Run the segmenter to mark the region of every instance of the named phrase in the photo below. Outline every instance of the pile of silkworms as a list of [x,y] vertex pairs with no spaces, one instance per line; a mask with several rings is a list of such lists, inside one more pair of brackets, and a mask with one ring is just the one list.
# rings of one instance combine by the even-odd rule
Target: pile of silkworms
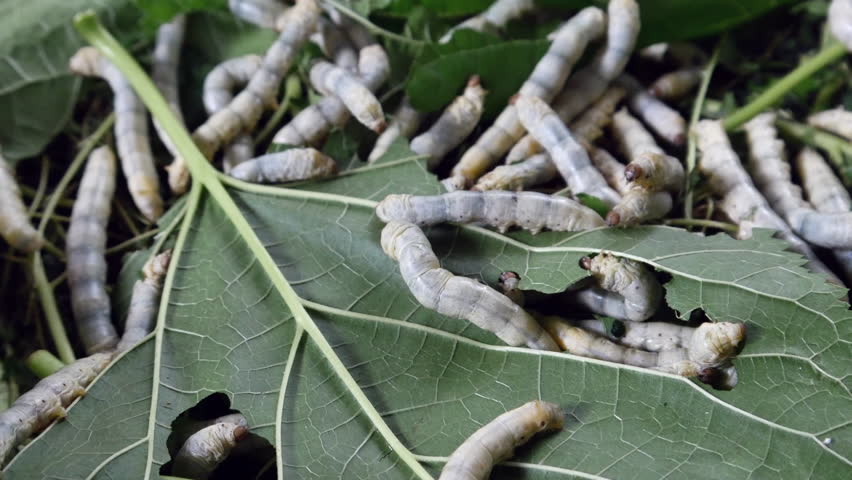
[[[279,34],[264,54],[229,58],[209,71],[203,85],[203,105],[209,117],[191,133],[198,149],[227,175],[241,181],[274,184],[332,177],[339,172],[338,160],[320,152],[329,134],[353,119],[377,134],[366,164],[381,162],[393,144],[406,143],[439,178],[447,193],[429,196],[390,194],[376,206],[376,215],[385,225],[376,241],[394,262],[411,294],[425,309],[471,322],[510,346],[558,352],[698,379],[717,388],[732,389],[738,382],[733,360],[745,343],[745,324],[709,321],[690,325],[651,320],[667,310],[664,286],[653,265],[614,252],[600,251],[576,259],[589,276],[560,294],[547,296],[521,291],[519,274],[506,271],[493,286],[443,269],[422,227],[448,223],[510,230],[574,232],[661,222],[682,202],[689,176],[683,162],[687,137],[693,134],[698,150],[698,168],[725,219],[736,225],[738,238],[749,238],[753,227],[771,228],[808,260],[807,266],[842,284],[812,247],[831,250],[845,282],[852,282],[852,217],[849,193],[817,151],[805,147],[795,157],[797,185],[775,125],[782,112],[765,112],[743,127],[749,158],[743,165],[719,120],[701,120],[690,133],[681,111],[665,102],[678,102],[702,82],[705,54],[689,44],[657,44],[638,51],[638,61],[677,66],[647,85],[625,71],[641,28],[638,0],[610,0],[606,10],[587,6],[551,32],[549,48],[491,125],[481,125],[489,86],[474,72],[458,90],[459,95],[439,113],[419,112],[403,94],[385,106],[378,100],[392,69],[389,56],[366,27],[319,0],[298,0],[290,8],[274,0],[230,0],[228,5],[235,16]],[[72,73],[105,79],[113,93],[117,159],[108,145],[92,151],[79,186],[67,234],[67,271],[76,330],[88,356],[45,378],[0,416],[0,463],[21,443],[64,414],[66,409],[115,356],[135,346],[152,331],[171,254],[152,255],[135,287],[121,338],[117,333],[107,290],[105,250],[118,164],[137,210],[152,223],[160,217],[169,198],[159,188],[166,177],[173,198],[186,192],[192,179],[186,163],[157,123],[154,129],[173,160],[159,172],[149,136],[147,111],[123,74],[95,48],[85,46],[69,60]],[[486,478],[493,465],[538,432],[562,428],[562,411],[557,405],[535,400],[504,414],[475,433],[447,461],[441,479]],[[206,479],[249,429],[244,416],[215,420],[189,437],[172,462],[172,474]],[[325,56],[312,61],[305,78],[320,97],[277,127],[269,149],[260,153],[254,132],[265,111],[276,108],[280,85],[309,41],[318,45]],[[182,14],[159,28],[150,69],[154,82],[182,123],[178,69],[186,19]],[[42,234],[30,225],[12,169],[0,158],[0,234],[13,248],[32,253],[43,246]],[[448,42],[459,29],[499,32],[511,21],[535,11],[533,0],[497,0],[485,11],[452,28],[439,42]],[[852,140],[852,112],[837,108],[810,116],[807,123]],[[852,48],[852,2],[834,1],[829,21],[836,36]],[[590,196],[606,209],[604,215],[587,205]],[[551,307],[556,303],[573,315],[555,315]]]

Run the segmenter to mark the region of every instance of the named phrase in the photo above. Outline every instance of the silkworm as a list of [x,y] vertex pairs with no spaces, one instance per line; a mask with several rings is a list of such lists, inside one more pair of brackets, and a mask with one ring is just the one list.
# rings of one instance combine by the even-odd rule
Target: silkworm
[[676,42],[672,43],[659,43],[650,45],[644,48],[639,51],[639,56],[644,59],[661,63],[667,60],[671,60],[676,65],[686,67],[684,66],[698,65],[706,63],[707,57],[705,53],[693,44]]
[[[608,5],[607,39],[603,48],[590,64],[569,77],[562,90],[554,99],[552,103],[554,110],[563,122],[568,123],[604,94],[613,79],[622,72],[633,50],[640,29],[639,6],[635,0],[611,0]],[[507,156],[506,163],[513,163],[541,151],[542,147],[529,135],[525,135],[512,149]]]
[[751,161],[749,165],[754,181],[769,202],[787,222],[794,232],[810,243],[824,247],[848,249],[852,248],[852,211],[826,213],[813,210],[802,198],[801,189],[793,184],[782,141],[778,137],[774,125],[776,114],[769,112],[757,116],[744,125],[748,139]]
[[83,75],[100,77],[107,81],[114,93],[114,109],[116,117],[114,130],[117,149],[123,173],[127,180],[127,186],[135,205],[148,220],[155,221],[163,214],[163,203],[159,190],[159,179],[156,171],[148,134],[147,114],[144,106],[123,74],[93,47],[83,47],[70,59],[70,68],[72,72]]
[[564,414],[557,404],[535,400],[500,415],[492,421],[479,429],[469,437],[452,453],[444,467],[438,480],[486,480],[496,464],[512,457],[515,448],[528,442],[532,437],[541,432],[559,430],[563,427]]
[[[162,24],[157,31],[155,46],[152,58],[152,80],[159,90],[171,108],[174,114],[181,124],[185,124],[181,110],[178,82],[178,68],[180,60],[180,56],[186,25],[186,16],[181,14],[176,16],[169,22]],[[172,155],[177,155],[177,151],[165,132],[154,117],[153,122],[159,138]]]
[[419,155],[428,155],[428,168],[433,169],[437,167],[443,157],[451,150],[456,147],[473,131],[483,112],[483,102],[487,92],[481,87],[478,76],[473,76],[469,80],[463,94],[455,99],[444,111],[435,123],[426,131],[413,139],[410,144],[411,150]]
[[[263,60],[259,55],[249,54],[224,61],[213,68],[205,78],[203,86],[203,104],[208,114],[213,114],[226,107],[232,101],[234,96],[233,92],[241,85],[245,85],[260,68]],[[232,142],[224,147],[223,160],[223,170],[227,173],[237,165],[251,158],[254,152],[254,144],[250,134],[244,132],[237,135]]]
[[513,19],[520,17],[534,9],[534,0],[498,0],[493,3],[484,11],[451,28],[439,39],[439,43],[447,43],[456,31],[462,29],[469,29],[481,32],[489,30],[500,30]]
[[696,377],[705,369],[718,367],[734,356],[745,338],[745,327],[743,323],[707,322],[692,330],[690,338],[680,347],[648,351],[618,343],[574,325],[559,317],[551,316],[538,316],[539,320],[555,339],[562,349],[572,354],[628,365],[651,369],[688,377]]
[[171,475],[201,480],[208,479],[213,472],[228,456],[239,441],[247,437],[249,432],[245,426],[229,422],[222,422],[213,424],[198,431],[187,439],[172,461]]
[[625,170],[625,177],[627,181],[652,192],[663,191],[677,193],[683,188],[684,180],[684,168],[679,160],[666,154],[656,143],[650,133],[646,131],[640,122],[629,114],[626,110],[622,109],[613,116],[612,130],[623,151],[630,161]]
[[617,83],[628,91],[628,106],[637,115],[658,135],[671,144],[677,146],[683,145],[686,138],[686,121],[679,113],[645,90],[639,82],[630,75],[622,74],[617,78]]
[[524,295],[523,290],[519,289],[520,277],[516,272],[506,271],[501,274],[498,280],[498,283],[503,294],[516,304],[523,307],[524,303]]
[[[315,0],[299,0],[294,7],[288,9],[276,19],[276,27],[280,32],[278,37],[265,53],[261,67],[252,77],[248,84],[228,105],[211,116],[193,132],[192,138],[203,154],[209,159],[224,144],[228,143],[241,132],[250,132],[258,122],[265,106],[274,104],[279,84],[309,36],[314,30],[319,17],[319,9]],[[167,168],[169,175],[169,183],[173,191],[179,194],[185,192],[188,186],[189,178],[185,160],[178,155]]]
[[30,391],[22,395],[6,410],[0,413],[0,466],[8,459],[16,447],[46,427],[55,420],[66,417],[66,409],[76,399],[84,394],[86,388],[94,379],[111,361],[113,354],[104,352],[80,359],[38,382]]
[[376,207],[376,213],[380,220],[410,223],[420,226],[426,226],[449,222],[464,224],[483,224],[495,227],[502,233],[514,225],[536,234],[543,229],[554,231],[581,231],[603,226],[603,221],[599,215],[589,208],[569,198],[532,192],[487,191],[483,192],[457,191],[435,196],[417,196],[401,194],[392,194],[385,197]]
[[852,112],[848,111],[841,107],[838,107],[833,109],[827,110],[810,115],[806,121],[811,125],[823,129],[841,136],[848,140],[852,140]]
[[255,183],[280,183],[326,177],[337,173],[337,166],[333,159],[312,148],[292,148],[284,151],[263,155],[239,164],[230,171],[229,175],[240,180]]
[[644,222],[664,218],[671,210],[673,206],[673,199],[670,193],[663,191],[652,191],[642,188],[631,188],[623,194],[619,202],[607,213],[606,222],[608,226],[626,226],[639,224]]
[[553,340],[529,314],[508,298],[490,287],[470,278],[457,276],[442,267],[428,240],[419,227],[413,224],[393,221],[384,226],[381,236],[381,245],[386,254],[399,262],[401,275],[412,294],[424,307],[450,317],[467,320],[479,327],[493,333],[510,347],[524,345],[533,349],[556,351],[557,347]]
[[160,296],[164,280],[171,257],[171,249],[156,256],[148,261],[143,268],[144,278],[135,282],[132,293],[130,304],[125,323],[124,332],[116,348],[116,352],[120,353],[133,347],[147,335],[151,332],[158,310]]
[[576,302],[593,312],[621,320],[638,321],[645,321],[655,313],[662,301],[663,289],[652,272],[642,263],[619,257],[607,252],[602,252],[593,258],[585,257],[581,260],[581,266],[589,271],[596,284],[591,287],[572,292],[573,298]]
[[274,29],[276,26],[276,20],[285,10],[285,6],[281,3],[275,0],[228,0],[229,8],[233,15],[245,21],[263,28]]
[[27,210],[21,199],[21,192],[11,167],[0,151],[0,205],[3,205],[3,210],[0,214],[0,234],[12,247],[25,252],[31,252],[39,249],[43,244],[43,238],[31,224],[28,215]]
[[337,97],[342,101],[352,115],[361,123],[376,132],[380,133],[386,128],[386,123],[381,105],[368,86],[359,78],[345,69],[325,61],[316,61],[310,69],[310,79],[313,86],[324,95]]
[[[335,96],[326,96],[316,103],[303,110],[277,132],[273,139],[273,143],[297,146],[318,146],[333,128],[342,126],[349,120],[350,114],[342,100]],[[390,68],[389,61],[386,53],[380,45],[372,45],[362,49],[359,53],[359,75],[367,87],[372,91],[376,91],[388,77]]]
[[620,196],[608,186],[601,174],[593,167],[586,151],[576,140],[568,129],[545,102],[539,98],[525,95],[521,95],[515,103],[520,120],[533,137],[545,148],[574,196],[581,193],[595,196],[610,206],[618,202]]
[[665,100],[677,100],[683,97],[699,84],[702,78],[702,69],[698,68],[685,68],[667,73],[656,79],[649,87],[649,92],[656,97]]
[[402,99],[399,106],[393,115],[387,129],[379,135],[371,152],[368,157],[368,163],[374,163],[385,154],[392,143],[399,137],[410,138],[418,129],[423,119],[424,115],[412,107],[407,96]]
[[842,43],[846,46],[847,50],[852,50],[852,1],[848,0],[832,0],[828,12],[828,23],[832,34]]
[[611,187],[617,192],[622,195],[626,194],[629,190],[630,186],[624,176],[625,165],[617,160],[607,151],[601,148],[592,146],[589,151],[591,160],[596,169],[601,173]]
[[335,65],[349,71],[357,71],[358,59],[358,53],[351,43],[344,31],[331,21],[324,18],[320,17],[318,24],[317,32],[311,36],[311,41],[319,46],[325,55],[332,60]]
[[355,48],[359,50],[377,43],[371,33],[360,23],[345,15],[328,3],[323,2],[322,6],[326,11],[331,19],[346,35]]
[[107,263],[105,257],[106,233],[115,187],[115,158],[110,148],[104,145],[93,151],[89,157],[72,211],[70,225],[68,230],[66,250],[68,261],[67,268],[72,307],[79,335],[87,353],[91,354],[111,349],[117,344],[118,338],[111,320],[111,309],[109,296],[106,290]]
[[[539,97],[545,102],[549,102],[563,86],[574,64],[579,58],[589,42],[602,34],[605,16],[602,11],[594,7],[589,7],[582,10],[566,23],[557,31],[549,49],[520,89],[522,95]],[[524,133],[524,128],[520,122],[515,105],[510,104],[501,113],[492,126],[481,135],[475,144],[465,152],[459,162],[452,170],[451,177],[463,177],[467,184],[474,182],[502,156]]]
[[662,322],[616,322],[608,329],[604,321],[597,319],[588,319],[586,320],[568,320],[573,324],[585,330],[605,337],[624,346],[655,352],[680,348],[688,346],[695,332],[696,328],[685,325]]

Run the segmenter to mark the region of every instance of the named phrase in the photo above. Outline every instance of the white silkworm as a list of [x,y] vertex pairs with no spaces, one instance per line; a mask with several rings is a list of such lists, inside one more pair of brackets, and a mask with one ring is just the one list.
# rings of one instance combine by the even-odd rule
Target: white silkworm
[[115,159],[110,147],[104,146],[93,151],[89,157],[72,211],[66,246],[68,282],[71,293],[71,303],[79,335],[87,353],[91,354],[111,349],[117,344],[118,338],[111,320],[111,309],[109,296],[106,290],[107,263],[105,258],[106,232],[115,186]]
[[144,278],[135,282],[133,289],[129,308],[122,337],[116,348],[116,352],[120,353],[133,347],[147,335],[151,332],[158,309],[160,296],[164,280],[171,257],[171,249],[149,260],[145,265],[143,269]]
[[639,51],[639,56],[645,59],[661,63],[668,59],[672,60],[675,65],[682,66],[698,65],[706,63],[707,57],[705,53],[693,44],[676,42],[674,43],[659,43],[650,45],[644,48]]
[[630,186],[627,182],[624,175],[625,166],[604,149],[592,146],[589,151],[591,160],[596,169],[601,173],[611,187],[617,192],[622,195],[626,194],[629,190]]
[[619,225],[624,226],[635,225],[647,221],[660,219],[670,212],[673,206],[673,199],[671,194],[667,192],[656,192],[647,190],[643,188],[629,188],[622,196],[620,200],[607,214],[606,221],[608,226],[614,226]]
[[277,0],[228,0],[229,8],[233,15],[243,20],[256,25],[262,28],[274,29],[276,26],[276,19],[285,11],[285,6]]
[[402,100],[399,106],[393,115],[387,129],[379,135],[371,152],[368,157],[368,163],[373,163],[383,156],[391,145],[398,137],[409,138],[418,130],[424,116],[410,105],[407,95]]
[[[218,111],[193,132],[192,138],[203,154],[209,158],[224,144],[228,143],[241,132],[250,132],[258,122],[265,107],[274,104],[279,85],[301,48],[315,28],[319,17],[319,9],[315,0],[299,0],[294,7],[288,9],[276,19],[276,26],[280,33],[276,40],[265,53],[261,67],[252,77],[247,86],[224,108]],[[177,156],[167,168],[169,175],[169,183],[173,191],[179,194],[186,191],[189,181],[188,171],[184,158]]]
[[650,86],[648,90],[653,95],[663,100],[678,100],[687,94],[701,82],[702,76],[702,69],[698,68],[685,68],[667,73],[656,79]]
[[376,207],[377,216],[385,222],[395,221],[424,226],[448,222],[464,224],[483,224],[495,227],[502,232],[515,225],[536,234],[543,229],[554,231],[581,231],[604,226],[601,217],[591,209],[569,198],[532,192],[487,191],[483,192],[457,191],[441,195],[429,196],[417,196],[401,194],[391,194],[384,198]]
[[419,227],[413,224],[392,221],[382,229],[381,244],[386,254],[399,262],[401,275],[412,294],[423,306],[446,316],[467,320],[481,328],[490,331],[510,346],[526,346],[533,349],[556,351],[557,347],[553,340],[529,314],[507,297],[490,287],[470,278],[457,276],[448,270],[443,269],[428,240]]
[[820,154],[811,148],[804,148],[796,158],[796,164],[799,177],[810,202],[819,212],[844,212],[849,211],[852,204],[849,193]]
[[80,359],[38,382],[30,391],[22,395],[6,410],[0,413],[0,467],[13,452],[16,447],[46,427],[55,420],[66,417],[66,408],[77,398],[85,394],[85,389],[91,382],[109,363],[113,356],[113,353],[98,353],[88,357]]
[[622,74],[617,78],[617,83],[628,91],[628,104],[631,110],[645,122],[652,130],[669,143],[676,146],[683,145],[686,138],[687,122],[679,113],[645,90],[639,82],[630,75]]
[[495,464],[513,457],[515,448],[526,443],[535,435],[546,431],[561,430],[564,422],[564,414],[557,404],[535,400],[502,414],[478,430],[469,437],[452,453],[444,467],[438,480],[487,480]]
[[481,32],[492,30],[500,30],[513,19],[520,17],[534,9],[534,0],[498,0],[493,3],[484,11],[451,28],[439,39],[439,43],[447,43],[456,31],[462,29],[469,29]]
[[171,475],[190,478],[197,480],[204,480],[210,477],[214,470],[226,459],[238,442],[248,436],[249,432],[245,426],[229,422],[221,422],[205,427],[189,437],[173,459],[172,464]]
[[833,109],[827,110],[810,115],[806,121],[811,125],[823,129],[841,136],[848,140],[852,140],[852,112],[848,111],[841,107],[838,107]]
[[352,115],[361,123],[376,132],[380,133],[386,128],[386,123],[381,105],[368,86],[359,78],[345,69],[324,61],[316,61],[310,70],[310,79],[313,86],[324,95],[337,97],[342,101]]
[[331,21],[324,18],[320,17],[318,24],[317,32],[311,36],[311,41],[319,46],[325,55],[332,60],[335,65],[349,71],[357,71],[358,55],[344,31]]
[[148,134],[147,114],[144,105],[133,90],[129,82],[119,70],[93,47],[82,47],[70,60],[70,71],[83,75],[100,77],[108,82],[114,94],[114,109],[116,117],[114,130],[116,143],[123,173],[127,180],[127,185],[136,206],[149,221],[156,221],[163,213],[163,202],[159,192],[159,179],[156,171]]
[[20,189],[16,180],[12,169],[0,151],[0,205],[4,206],[0,216],[0,236],[14,248],[27,252],[38,250],[43,245],[43,238],[31,225],[27,211],[22,201]]
[[655,352],[680,348],[688,346],[694,334],[696,329],[685,325],[662,322],[614,322],[611,327],[607,328],[606,323],[598,319],[590,319],[586,320],[568,320],[573,324],[593,333],[604,336],[624,346]]
[[[185,123],[181,111],[178,81],[178,68],[180,60],[180,56],[186,25],[186,15],[180,14],[168,22],[161,25],[157,32],[155,47],[152,57],[152,79],[181,124]],[[177,155],[177,151],[165,132],[154,117],[153,122],[158,136],[172,155]]]
[[[603,95],[612,80],[622,72],[633,50],[640,29],[639,6],[636,0],[611,0],[608,5],[608,19],[606,44],[590,64],[569,77],[562,90],[554,99],[552,103],[554,110],[563,122],[568,123]],[[513,163],[541,151],[542,147],[529,135],[525,135],[512,149],[507,156],[506,163]]]
[[659,154],[665,153],[657,144],[653,137],[642,125],[637,119],[628,113],[626,109],[623,108],[614,115],[612,123],[612,130],[615,138],[621,150],[630,161],[635,160],[640,154],[648,152]]
[[568,129],[544,101],[536,97],[521,95],[515,103],[520,120],[530,133],[547,151],[574,196],[583,193],[597,197],[610,206],[617,203],[620,196],[608,186],[601,174],[593,167],[586,151],[576,140]]
[[502,293],[516,304],[523,307],[524,303],[524,295],[523,290],[519,289],[520,277],[516,272],[508,271],[502,273],[498,279],[498,283],[501,289]]
[[[233,91],[241,85],[248,83],[253,75],[261,68],[262,58],[258,55],[250,54],[224,61],[213,68],[205,78],[203,86],[203,104],[208,114],[212,114],[224,108],[232,101],[234,96]],[[254,149],[254,144],[250,134],[246,133],[239,133],[232,142],[224,147],[223,160],[223,170],[227,173],[237,165],[253,157]]]
[[584,257],[581,262],[581,266],[589,271],[597,285],[571,293],[575,301],[593,312],[621,320],[638,321],[645,321],[655,313],[662,301],[663,289],[650,269],[641,263],[616,256],[607,252],[602,252],[592,258]]
[[[350,119],[350,114],[342,100],[335,96],[326,96],[316,103],[301,111],[276,133],[273,139],[273,143],[297,146],[318,146],[332,129],[343,125]],[[359,53],[359,75],[367,87],[372,91],[376,91],[388,77],[390,68],[389,59],[383,48],[378,45],[372,45],[362,49]]]
[[326,177],[337,173],[337,166],[333,159],[312,148],[292,148],[284,151],[263,155],[241,163],[230,171],[229,175],[240,180],[255,183],[281,183]]
[[483,112],[483,104],[487,91],[482,88],[478,76],[474,76],[469,79],[463,94],[455,99],[429,129],[412,140],[410,146],[412,151],[420,155],[428,155],[428,169],[434,169],[448,152],[459,145],[475,128]]
[[[582,10],[562,26],[558,31],[549,49],[520,89],[522,95],[539,97],[545,102],[549,102],[563,86],[574,64],[582,54],[588,43],[603,33],[605,16],[602,11],[594,7],[589,7]],[[500,158],[524,133],[515,105],[510,104],[501,113],[492,126],[481,135],[475,144],[467,150],[452,170],[451,177],[463,177],[467,184],[474,182]]]
[[852,50],[852,1],[848,0],[832,0],[828,12],[828,23],[832,34],[842,43],[846,46],[847,50]]

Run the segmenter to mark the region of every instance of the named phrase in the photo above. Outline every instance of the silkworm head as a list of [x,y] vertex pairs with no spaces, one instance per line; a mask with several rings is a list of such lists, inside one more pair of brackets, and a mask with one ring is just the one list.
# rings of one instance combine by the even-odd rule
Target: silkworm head
[[590,270],[592,265],[592,258],[588,256],[585,256],[580,258],[579,263],[578,261],[580,268],[581,268],[585,270]]
[[467,83],[467,87],[472,87],[481,85],[480,84],[480,79],[479,75],[474,75],[469,78]]
[[538,427],[539,431],[549,431],[562,429],[564,425],[564,414],[559,405],[550,402],[536,401],[539,412],[537,416],[539,420]]
[[611,227],[619,225],[621,222],[621,218],[620,214],[612,210],[607,213],[606,219],[605,219],[607,226]]
[[406,214],[406,213],[410,208],[409,202],[410,196],[401,194],[392,194],[385,197],[376,207],[376,214],[382,221],[387,222],[405,220],[410,220]]
[[238,427],[234,429],[233,435],[236,442],[240,441],[248,436],[249,432],[248,428],[244,426],[238,426]]
[[699,373],[697,377],[700,382],[707,384],[712,386],[718,383],[722,376],[721,373],[717,367],[708,367],[702,369]]
[[629,182],[633,181],[639,178],[643,175],[643,170],[641,166],[631,163],[625,167],[624,173],[625,179]]
[[71,58],[69,62],[69,69],[76,74],[87,75],[93,75],[97,70],[97,64],[100,58],[100,53],[95,47],[87,46],[79,49]]

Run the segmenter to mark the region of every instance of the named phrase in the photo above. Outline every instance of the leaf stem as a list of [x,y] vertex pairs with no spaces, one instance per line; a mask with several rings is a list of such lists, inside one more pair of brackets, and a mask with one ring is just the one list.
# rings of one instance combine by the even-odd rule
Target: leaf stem
[[846,49],[844,45],[838,42],[833,42],[825,46],[814,56],[804,61],[796,68],[766,90],[755,99],[726,118],[723,123],[726,131],[732,131],[775,104],[794,87],[827,65],[836,61],[846,54]]
[[159,233],[159,229],[155,228],[153,229],[133,237],[112,247],[108,248],[105,252],[106,255],[109,255],[120,252],[134,245],[152,237],[156,236],[157,233]]
[[359,23],[372,32],[376,34],[397,42],[420,47],[424,46],[427,42],[406,37],[390,31],[378,26],[362,16],[347,6],[335,0],[324,0],[324,3],[333,5],[335,9]]
[[704,219],[684,218],[679,219],[668,219],[663,221],[663,224],[671,226],[700,227],[714,228],[717,229],[730,232],[736,232],[739,230],[739,226],[729,223]]
[[39,182],[33,199],[28,210],[30,217],[34,215],[43,200],[46,188],[50,170],[50,166],[49,157],[45,155],[42,158]]
[[302,93],[301,82],[298,75],[292,74],[287,77],[285,85],[285,92],[281,101],[277,108],[264,127],[255,139],[255,145],[261,145],[272,133],[290,107],[291,100],[300,97]]
[[43,349],[34,351],[26,360],[26,364],[30,371],[40,378],[44,378],[54,373],[63,367],[64,363],[48,351]]

